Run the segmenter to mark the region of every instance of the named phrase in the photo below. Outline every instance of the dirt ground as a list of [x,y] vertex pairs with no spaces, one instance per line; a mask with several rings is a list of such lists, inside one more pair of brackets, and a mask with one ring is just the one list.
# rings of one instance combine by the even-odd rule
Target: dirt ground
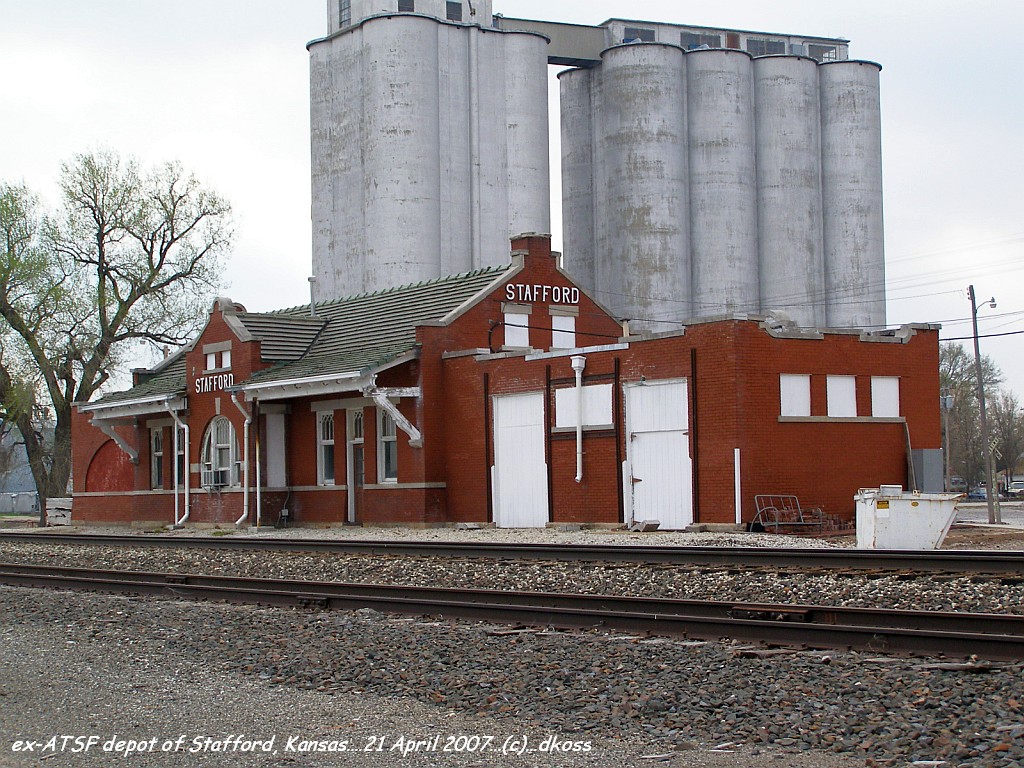
[[951,529],[942,546],[943,549],[985,549],[1008,550],[1024,550],[1024,529],[1017,527],[1002,528],[961,524],[956,524]]

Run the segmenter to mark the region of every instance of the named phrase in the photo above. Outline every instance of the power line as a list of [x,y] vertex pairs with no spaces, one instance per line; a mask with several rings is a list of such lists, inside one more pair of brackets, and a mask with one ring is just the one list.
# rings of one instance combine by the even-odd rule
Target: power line
[[[1024,330],[1020,330],[1016,331],[990,334],[979,334],[977,338],[991,338],[1024,334]],[[949,341],[972,340],[975,338],[972,334],[972,336],[943,338],[939,341]]]

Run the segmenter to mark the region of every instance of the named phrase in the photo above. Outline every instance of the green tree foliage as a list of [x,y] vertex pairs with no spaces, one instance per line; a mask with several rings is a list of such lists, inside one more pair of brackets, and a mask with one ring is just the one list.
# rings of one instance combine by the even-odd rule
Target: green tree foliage
[[[229,204],[173,162],[147,171],[109,151],[78,156],[61,168],[62,206],[48,216],[27,187],[0,182],[0,329],[0,420],[12,422],[20,433],[39,493],[44,498],[66,495],[71,469],[71,404],[89,400],[140,344],[183,344],[201,328],[209,295],[216,292],[232,235]],[[52,449],[40,437],[42,422],[52,422],[54,434]]]

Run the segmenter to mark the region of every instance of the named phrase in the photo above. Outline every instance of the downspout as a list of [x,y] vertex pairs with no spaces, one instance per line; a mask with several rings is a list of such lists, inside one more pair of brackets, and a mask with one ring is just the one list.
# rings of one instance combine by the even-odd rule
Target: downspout
[[179,518],[179,499],[178,495],[179,491],[178,464],[178,457],[177,453],[178,443],[177,439],[178,429],[176,424],[172,430],[172,439],[171,443],[172,449],[172,464],[173,484],[174,512],[173,516],[174,524],[176,524]]
[[[255,462],[256,468],[256,527],[259,528],[262,520],[262,501],[261,488],[262,486],[260,453],[262,430],[258,421],[256,431],[256,458]],[[253,410],[258,419],[259,413],[259,406],[258,401],[254,401]]]
[[236,392],[231,392],[231,400],[244,417],[243,436],[244,445],[243,452],[243,510],[242,514],[235,522],[236,527],[241,526],[244,521],[248,519],[249,511],[249,430],[252,419],[251,415],[238,400]]
[[583,478],[583,386],[582,379],[586,361],[584,356],[577,355],[571,357],[571,366],[575,373],[576,385],[576,398],[577,412],[576,435],[577,448],[576,455],[576,471],[575,482],[581,483]]
[[174,449],[175,501],[176,505],[175,514],[175,522],[173,527],[177,528],[183,526],[190,516],[190,472],[189,468],[190,448],[190,435],[189,426],[179,418],[177,411],[170,408],[168,403],[168,410],[176,424],[183,432],[185,437],[184,454],[185,465],[184,470],[184,516],[179,520],[177,516],[177,451],[176,434]]

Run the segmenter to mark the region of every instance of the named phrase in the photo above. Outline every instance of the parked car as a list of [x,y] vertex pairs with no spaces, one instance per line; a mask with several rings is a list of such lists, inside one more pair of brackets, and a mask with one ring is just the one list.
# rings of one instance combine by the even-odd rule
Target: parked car
[[[985,486],[977,486],[965,495],[968,501],[987,501],[986,489]],[[996,488],[995,500],[1006,501],[1010,499],[1005,490]]]
[[1016,500],[1024,499],[1024,480],[1020,481],[1013,481],[1006,487],[1006,494],[1009,499]]

